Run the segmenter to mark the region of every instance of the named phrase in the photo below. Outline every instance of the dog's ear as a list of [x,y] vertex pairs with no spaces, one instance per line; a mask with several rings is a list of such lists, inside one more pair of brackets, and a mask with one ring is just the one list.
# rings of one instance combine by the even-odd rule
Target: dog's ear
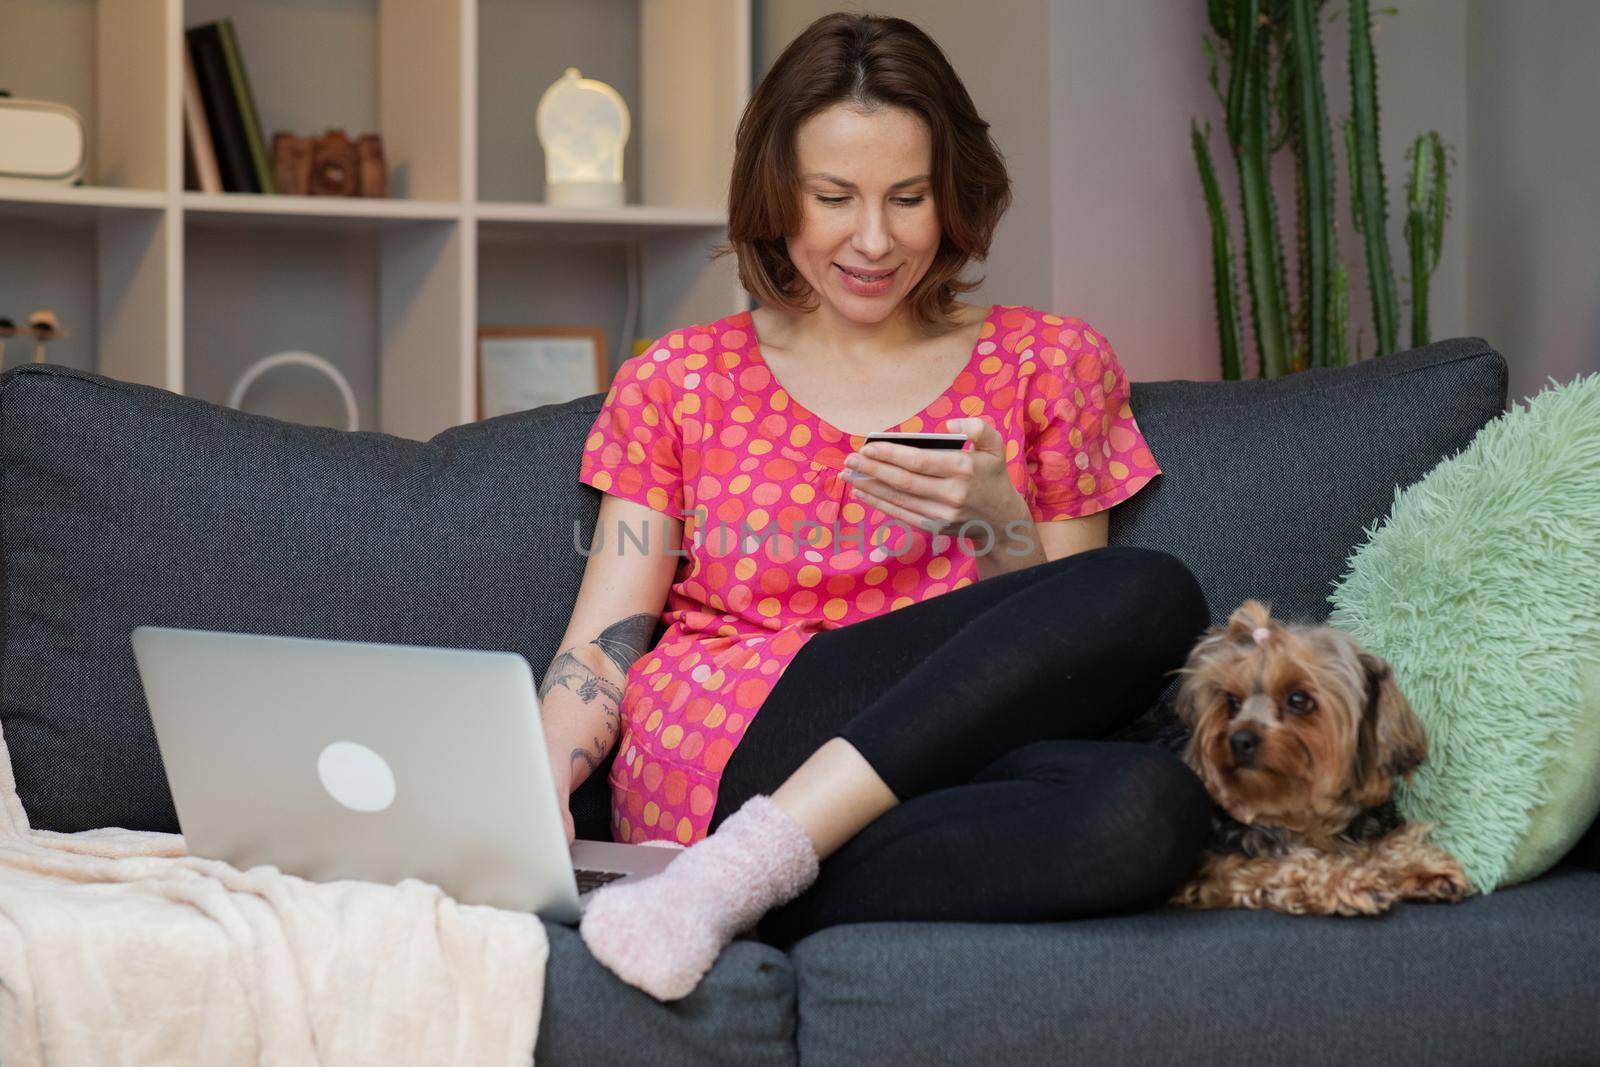
[[1198,729],[1203,703],[1211,692],[1215,671],[1211,669],[1217,656],[1230,641],[1225,624],[1211,626],[1191,650],[1184,665],[1167,673],[1179,675],[1181,680],[1173,699],[1173,710],[1177,717],[1192,733]]
[[[1235,640],[1233,633],[1234,619],[1209,626],[1191,648],[1184,665],[1167,673],[1180,675],[1182,680],[1173,700],[1173,709],[1180,721],[1192,731],[1197,729],[1201,699],[1209,685],[1203,678],[1212,659]],[[1247,605],[1255,602],[1247,601]]]
[[1358,655],[1365,677],[1364,705],[1358,743],[1358,781],[1370,790],[1377,803],[1387,798],[1393,778],[1402,777],[1409,782],[1415,769],[1426,759],[1428,748],[1426,729],[1400,689],[1391,666],[1385,658],[1362,650]]
[[1174,710],[1180,722],[1192,732],[1196,729],[1197,723],[1199,693],[1203,686],[1200,675],[1191,668],[1181,668],[1182,679],[1174,699]]

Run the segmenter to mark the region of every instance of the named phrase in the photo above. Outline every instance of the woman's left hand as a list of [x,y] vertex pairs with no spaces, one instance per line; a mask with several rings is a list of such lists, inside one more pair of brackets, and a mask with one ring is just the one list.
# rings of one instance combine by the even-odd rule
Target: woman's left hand
[[1009,478],[1004,454],[1005,443],[996,427],[985,419],[971,417],[946,420],[946,431],[964,433],[973,443],[973,450],[929,449],[883,441],[870,442],[846,459],[846,479],[863,502],[929,533],[956,536],[965,523],[989,524],[989,532],[968,526],[966,536],[997,542],[1005,540],[1005,525],[1016,519],[1032,523],[1026,502]]

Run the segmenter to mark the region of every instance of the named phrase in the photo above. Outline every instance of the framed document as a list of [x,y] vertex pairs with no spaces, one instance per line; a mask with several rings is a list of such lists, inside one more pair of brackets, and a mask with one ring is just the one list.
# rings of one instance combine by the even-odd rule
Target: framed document
[[522,326],[491,326],[478,329],[478,420],[551,404],[557,404],[605,390],[609,387],[603,329],[594,327]]

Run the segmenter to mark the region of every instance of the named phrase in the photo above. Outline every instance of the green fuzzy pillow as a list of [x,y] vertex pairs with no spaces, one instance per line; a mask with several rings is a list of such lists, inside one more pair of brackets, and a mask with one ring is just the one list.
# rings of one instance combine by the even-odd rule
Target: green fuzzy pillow
[[1410,783],[1396,782],[1396,804],[1407,819],[1434,824],[1432,840],[1459,859],[1476,890],[1486,892],[1538,876],[1560,859],[1600,813],[1600,373],[1548,388],[1484,426],[1469,445],[1396,495],[1390,514],[1353,553],[1330,601],[1335,606],[1329,621],[1390,661],[1398,682],[1429,732],[1429,754]]

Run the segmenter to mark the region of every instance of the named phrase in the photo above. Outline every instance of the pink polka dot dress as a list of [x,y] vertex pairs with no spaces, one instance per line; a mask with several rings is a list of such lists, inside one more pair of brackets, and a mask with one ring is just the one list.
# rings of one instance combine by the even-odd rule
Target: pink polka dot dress
[[[635,843],[657,838],[688,845],[706,835],[723,769],[781,674],[810,637],[939,595],[979,580],[975,557],[985,539],[930,535],[858,500],[843,477],[844,461],[865,439],[832,426],[789,395],[762,358],[750,312],[740,312],[714,322],[676,329],[619,367],[581,455],[579,481],[684,521],[683,552],[663,610],[664,636],[627,673],[620,711],[623,727],[609,778],[613,840]],[[890,430],[943,431],[945,419],[978,416],[996,425],[1005,441],[1009,474],[1036,523],[1091,514],[1123,501],[1161,473],[1130,412],[1128,380],[1107,340],[1081,319],[1047,314],[1025,306],[991,306],[967,364],[937,399]],[[619,530],[607,529],[601,551],[617,553]],[[659,547],[663,524],[649,523],[651,544]]]

